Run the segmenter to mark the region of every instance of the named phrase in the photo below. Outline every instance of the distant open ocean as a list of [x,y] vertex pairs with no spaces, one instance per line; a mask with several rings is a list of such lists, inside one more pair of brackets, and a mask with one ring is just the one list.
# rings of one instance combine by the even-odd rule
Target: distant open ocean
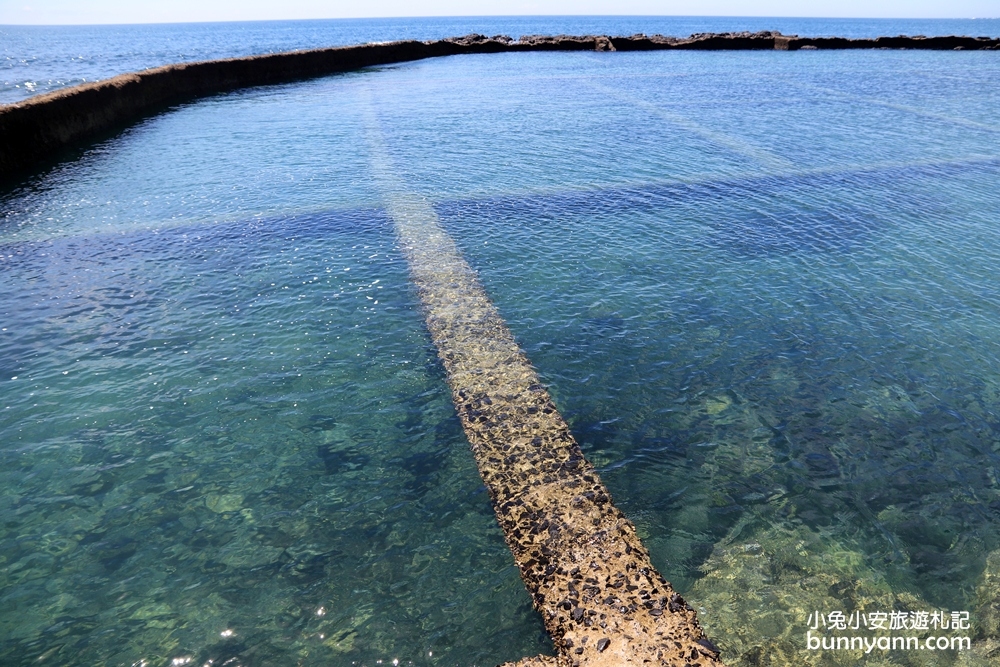
[[0,103],[12,103],[46,91],[165,64],[400,39],[434,39],[477,32],[490,35],[505,34],[515,38],[528,34],[594,34],[627,35],[638,33],[684,36],[697,32],[777,30],[789,35],[868,37],[897,34],[1000,36],[1000,19],[952,19],[944,20],[773,18],[747,17],[535,16],[531,17],[471,17],[329,20],[87,26],[0,26]]

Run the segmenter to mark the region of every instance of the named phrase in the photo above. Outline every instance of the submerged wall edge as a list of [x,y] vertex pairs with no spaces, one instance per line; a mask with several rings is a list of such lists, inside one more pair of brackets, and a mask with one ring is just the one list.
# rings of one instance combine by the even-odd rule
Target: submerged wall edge
[[1000,40],[983,37],[880,37],[875,39],[803,38],[773,32],[743,33],[703,33],[684,38],[638,35],[627,37],[589,36],[526,36],[516,41],[504,36],[488,37],[476,35],[432,41],[398,41],[169,65],[46,93],[14,104],[0,106],[0,179],[12,178],[39,165],[66,147],[130,123],[174,103],[245,87],[280,83],[369,67],[450,55],[534,51],[758,50],[842,49],[871,48],[957,50],[1000,50]]

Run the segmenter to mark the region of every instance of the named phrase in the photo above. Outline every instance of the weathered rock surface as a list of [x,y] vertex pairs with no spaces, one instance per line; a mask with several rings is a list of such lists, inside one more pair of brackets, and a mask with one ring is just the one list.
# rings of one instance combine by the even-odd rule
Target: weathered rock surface
[[499,667],[563,667],[565,661],[561,662],[558,658],[550,656],[535,656],[522,659],[516,662],[507,662]]

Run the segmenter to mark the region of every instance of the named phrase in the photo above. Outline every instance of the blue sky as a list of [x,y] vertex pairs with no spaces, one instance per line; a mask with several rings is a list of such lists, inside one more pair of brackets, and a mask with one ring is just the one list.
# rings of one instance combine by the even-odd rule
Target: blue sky
[[425,16],[604,14],[620,15],[773,16],[815,17],[956,18],[1000,18],[1000,0],[816,0],[809,2],[786,0],[479,0],[473,3],[466,0],[367,0],[346,2],[341,0],[175,0],[164,2],[137,2],[133,0],[0,0],[0,24],[142,23],[167,22]]

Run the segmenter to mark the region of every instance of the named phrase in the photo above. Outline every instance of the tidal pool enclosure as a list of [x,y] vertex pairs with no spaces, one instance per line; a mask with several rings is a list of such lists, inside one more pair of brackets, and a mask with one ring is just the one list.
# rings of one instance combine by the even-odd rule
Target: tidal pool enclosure
[[686,39],[639,35],[628,37],[588,36],[525,36],[516,41],[504,36],[471,35],[429,42],[407,41],[323,49],[172,65],[123,75],[38,96],[20,103],[0,107],[0,179],[29,169],[65,147],[185,100],[249,86],[279,83],[368,67],[449,55],[536,51],[756,50],[843,49],[998,50],[1000,39],[964,37],[881,37],[873,39],[851,39],[831,37],[803,38],[772,32],[753,33],[703,33]]
[[[783,54],[812,44],[770,33],[690,38],[472,38],[356,48],[351,68],[324,52],[169,68],[3,108],[4,128],[33,109],[64,109],[68,133],[10,171],[0,226],[0,443],[0,660],[6,664],[415,664],[522,664],[959,665],[989,664],[998,651],[1000,384],[1000,302],[991,277],[1000,257],[997,128],[1000,62],[987,50],[931,50],[833,49]],[[924,612],[970,612],[969,651],[808,651],[807,618],[817,612]],[[72,111],[71,100],[123,99],[129,90],[151,90],[101,116]],[[82,155],[32,173],[32,161],[72,144]],[[491,56],[423,59],[437,50],[495,50]],[[313,62],[310,74],[374,66],[305,80],[292,62]],[[149,83],[197,79],[197,71],[217,73],[188,88]],[[114,125],[116,135],[78,143]]]

